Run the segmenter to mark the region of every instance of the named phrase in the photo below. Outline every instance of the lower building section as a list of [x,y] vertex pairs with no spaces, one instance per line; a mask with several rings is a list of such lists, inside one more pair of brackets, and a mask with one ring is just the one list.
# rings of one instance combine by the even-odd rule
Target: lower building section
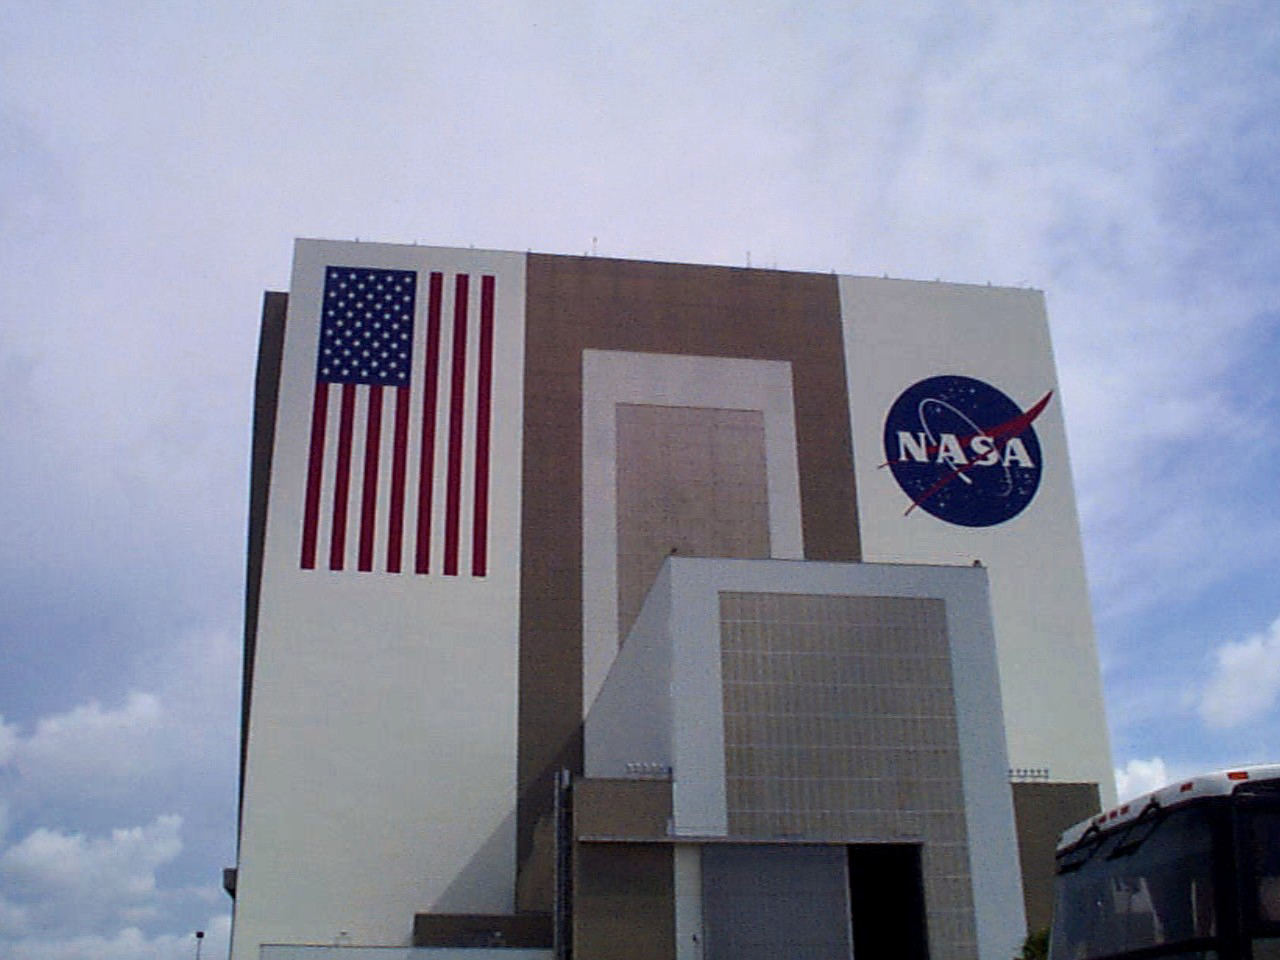
[[676,838],[668,830],[672,781],[577,779],[561,807],[574,813],[563,824],[571,864],[572,896],[558,903],[572,933],[567,950],[573,957],[608,960],[638,957],[681,960],[764,960],[773,958],[922,960],[930,956],[928,933],[930,917],[925,881],[925,842],[824,842],[803,838]]
[[[982,568],[686,558],[668,556],[647,595],[583,725],[584,769],[561,771],[520,876],[512,876],[515,913],[421,911],[413,917],[411,941],[377,956],[415,958],[609,960],[1009,960],[1028,931],[1046,925],[1053,845],[1058,830],[1097,809],[1096,784],[1010,783],[985,572]],[[329,947],[262,946],[262,957],[283,960],[358,959],[339,942]]]
[[[645,600],[585,723],[585,777],[573,786],[573,942],[593,944],[581,957],[666,956],[704,960],[754,957],[970,960],[1012,957],[1025,933],[1017,842],[984,569],[669,557]],[[642,954],[627,951],[639,935],[654,938]]]

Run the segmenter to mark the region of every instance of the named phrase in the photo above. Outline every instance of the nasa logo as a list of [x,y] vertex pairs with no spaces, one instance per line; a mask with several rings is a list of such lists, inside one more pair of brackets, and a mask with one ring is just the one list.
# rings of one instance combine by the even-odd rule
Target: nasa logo
[[1003,523],[1024,511],[1039,488],[1042,470],[1041,449],[1033,423],[1050,401],[1052,390],[1025,412],[1001,391],[975,378],[948,375],[925,379],[906,389],[890,407],[884,425],[885,464],[911,502],[904,515],[919,507],[945,522],[968,527],[984,527]]

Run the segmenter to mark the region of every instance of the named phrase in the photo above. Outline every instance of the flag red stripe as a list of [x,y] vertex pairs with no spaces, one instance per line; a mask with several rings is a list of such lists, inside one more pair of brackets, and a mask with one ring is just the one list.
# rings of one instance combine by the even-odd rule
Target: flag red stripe
[[391,482],[386,563],[387,573],[400,573],[402,561],[403,529],[408,437],[410,392],[408,387],[398,387],[395,391],[395,412]]
[[478,375],[476,421],[476,434],[472,546],[472,576],[485,576],[487,572],[487,541],[490,453],[494,304],[495,279],[491,274],[482,277],[479,339],[478,346]]
[[305,494],[301,562],[302,569],[314,569],[316,561],[320,498],[327,415],[328,384],[317,380],[315,387],[307,477]]
[[455,279],[454,322],[446,488],[445,545],[443,569],[444,575],[458,575],[458,566],[462,473],[463,423],[465,394],[466,341],[469,274],[458,274]]
[[433,478],[434,474],[435,428],[437,412],[438,375],[443,284],[443,273],[432,271],[429,281],[427,340],[425,354],[420,461],[418,475],[418,510],[415,567],[415,573],[424,574],[429,572]]
[[348,383],[342,387],[335,483],[329,565],[331,570],[342,570],[344,565],[353,429],[356,385]]
[[383,393],[383,386],[374,384],[369,387],[366,425],[359,542],[358,553],[358,570],[367,572],[372,570],[377,500]]

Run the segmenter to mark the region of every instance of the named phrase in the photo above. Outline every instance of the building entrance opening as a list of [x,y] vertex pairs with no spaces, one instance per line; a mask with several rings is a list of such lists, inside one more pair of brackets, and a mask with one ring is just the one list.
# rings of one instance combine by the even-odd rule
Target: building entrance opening
[[864,844],[848,846],[848,869],[854,955],[860,960],[927,960],[928,952],[920,845],[914,844]]

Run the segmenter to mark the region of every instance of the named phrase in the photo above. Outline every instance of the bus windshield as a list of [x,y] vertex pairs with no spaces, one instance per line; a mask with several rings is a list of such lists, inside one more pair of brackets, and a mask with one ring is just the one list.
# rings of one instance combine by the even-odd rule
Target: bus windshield
[[1194,806],[1164,813],[1157,809],[1114,831],[1088,838],[1059,858],[1051,954],[1056,960],[1087,960],[1168,946],[1170,955],[1194,956],[1217,931],[1213,882],[1213,833],[1209,807]]

